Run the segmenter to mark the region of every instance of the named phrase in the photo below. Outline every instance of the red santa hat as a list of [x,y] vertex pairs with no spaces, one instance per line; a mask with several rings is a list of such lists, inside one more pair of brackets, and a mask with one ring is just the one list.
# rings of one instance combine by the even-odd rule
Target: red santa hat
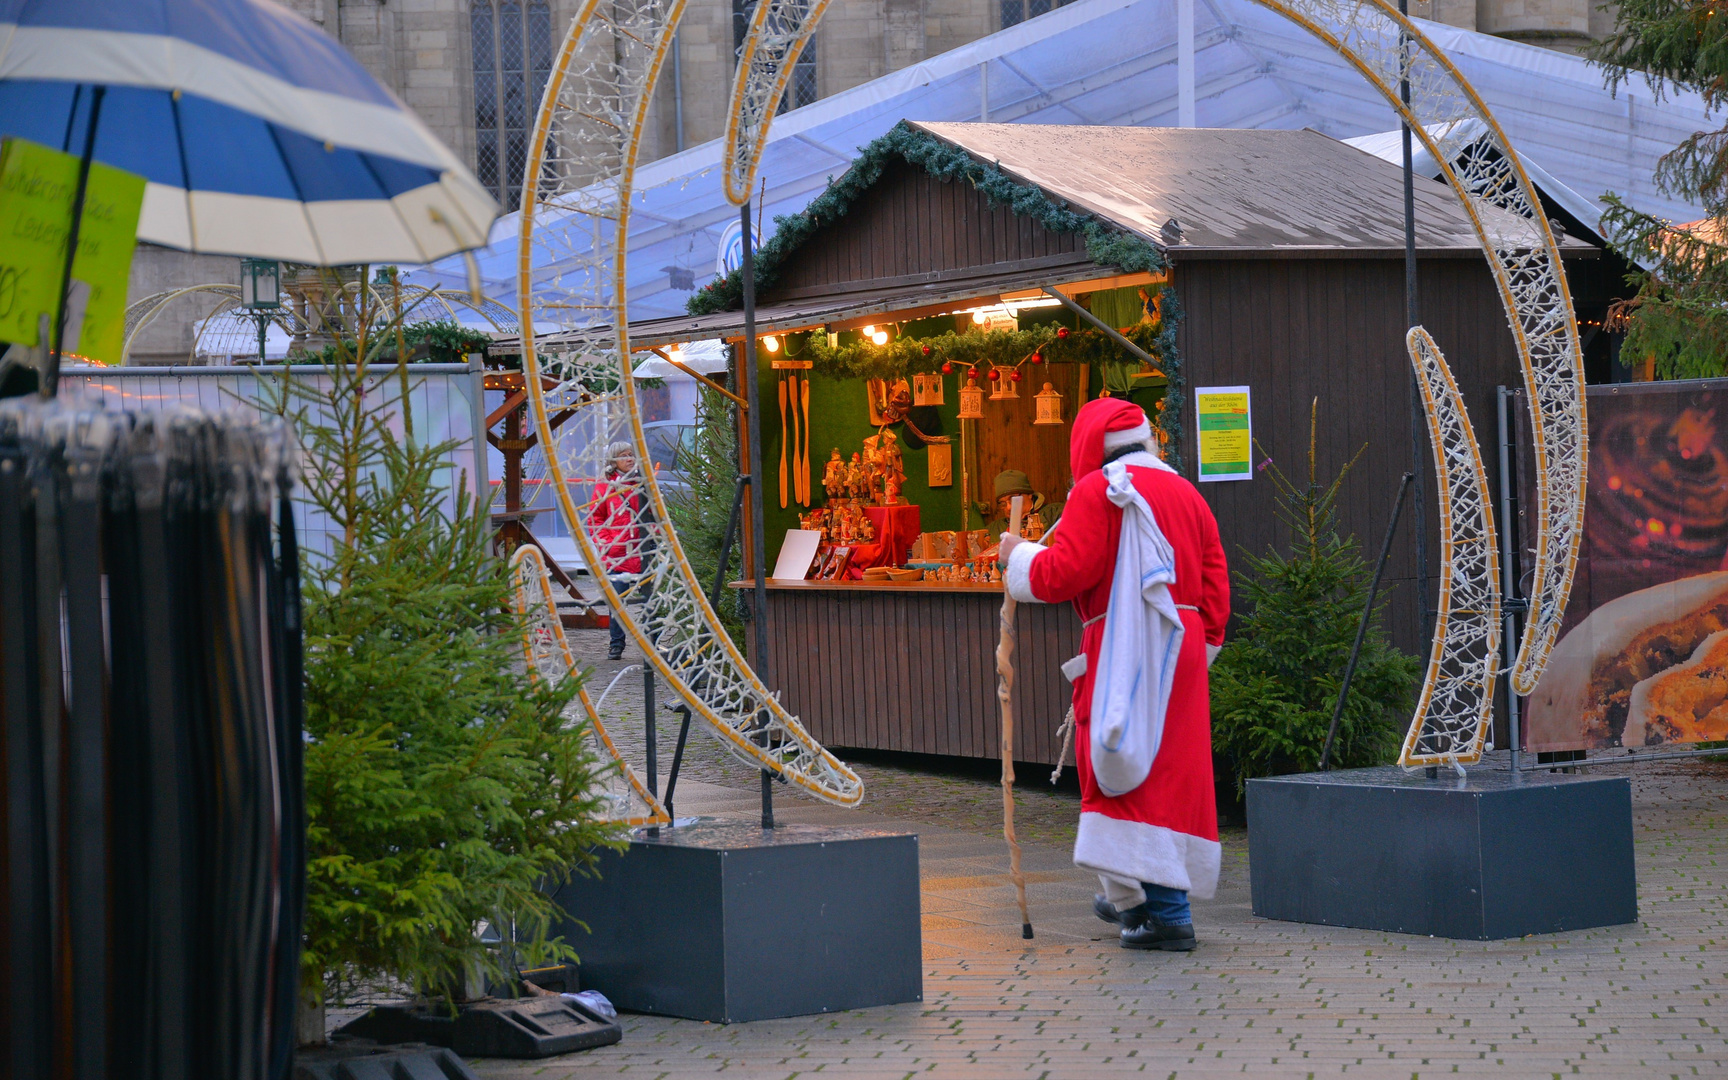
[[1121,398],[1098,398],[1083,405],[1076,415],[1071,436],[1071,470],[1073,480],[1077,482],[1102,467],[1106,454],[1123,446],[1147,442],[1151,437],[1151,429],[1145,413],[1139,406]]

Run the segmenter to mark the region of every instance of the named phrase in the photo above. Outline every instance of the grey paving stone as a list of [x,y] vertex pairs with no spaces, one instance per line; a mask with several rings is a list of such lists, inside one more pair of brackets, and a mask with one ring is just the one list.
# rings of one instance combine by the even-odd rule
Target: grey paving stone
[[[776,812],[784,821],[882,824],[919,832],[924,896],[925,1001],[921,1004],[725,1027],[657,1017],[624,1016],[625,1040],[616,1046],[544,1062],[474,1061],[475,1071],[488,1078],[685,1077],[1188,1077],[1728,1076],[1728,767],[1703,761],[1653,765],[1633,775],[1641,921],[1635,925],[1499,942],[1460,942],[1257,920],[1249,913],[1245,837],[1227,832],[1220,895],[1194,905],[1201,946],[1192,954],[1145,954],[1118,949],[1112,929],[1089,914],[1095,879],[1071,868],[1067,840],[1030,842],[1025,850],[1036,939],[1023,942],[999,826],[1000,789],[982,780],[931,784],[931,806],[917,804],[918,774],[903,772],[860,815],[782,798]],[[757,811],[753,775],[718,758],[679,786],[679,813],[749,818]],[[1057,832],[1056,814],[1077,812],[1073,798],[1045,793],[1043,833]]]

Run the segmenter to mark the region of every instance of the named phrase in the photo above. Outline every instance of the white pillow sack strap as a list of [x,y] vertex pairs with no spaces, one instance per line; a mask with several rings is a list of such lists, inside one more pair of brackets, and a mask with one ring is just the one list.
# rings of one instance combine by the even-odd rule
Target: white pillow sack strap
[[1168,587],[1176,582],[1174,553],[1144,498],[1134,486],[1127,467],[1138,454],[1104,466],[1109,500],[1124,510],[1119,547],[1091,701],[1091,759],[1093,771],[1103,793],[1115,797],[1136,789],[1149,774],[1161,743],[1170,693],[1185,630]]

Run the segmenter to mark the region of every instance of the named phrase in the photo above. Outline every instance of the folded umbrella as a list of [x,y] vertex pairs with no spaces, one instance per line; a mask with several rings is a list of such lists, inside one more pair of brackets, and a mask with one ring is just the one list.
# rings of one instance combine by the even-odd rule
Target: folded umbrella
[[252,256],[323,265],[381,262],[420,263],[483,245],[498,208],[486,190],[416,116],[324,31],[270,0],[0,0],[0,131],[81,155],[94,118],[93,160],[145,176],[147,184],[137,238],[194,252]]

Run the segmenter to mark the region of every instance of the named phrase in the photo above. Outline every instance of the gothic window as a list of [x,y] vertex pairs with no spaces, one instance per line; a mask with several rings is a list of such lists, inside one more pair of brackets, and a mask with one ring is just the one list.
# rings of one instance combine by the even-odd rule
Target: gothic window
[[1073,0],[1000,0],[1001,26],[1006,28],[1046,13],[1056,7],[1065,6]]
[[786,92],[781,105],[781,111],[814,103],[818,98],[817,67],[817,55],[818,45],[817,36],[813,33],[796,63],[788,83]]
[[[813,103],[818,99],[817,35],[813,33],[796,63],[777,111],[782,112]],[[757,0],[731,0],[734,35],[734,59],[741,52]]]
[[474,82],[476,141],[476,176],[508,211],[518,209],[528,149],[529,133],[548,78],[554,49],[551,15],[547,0],[474,0],[471,9],[471,34]]

